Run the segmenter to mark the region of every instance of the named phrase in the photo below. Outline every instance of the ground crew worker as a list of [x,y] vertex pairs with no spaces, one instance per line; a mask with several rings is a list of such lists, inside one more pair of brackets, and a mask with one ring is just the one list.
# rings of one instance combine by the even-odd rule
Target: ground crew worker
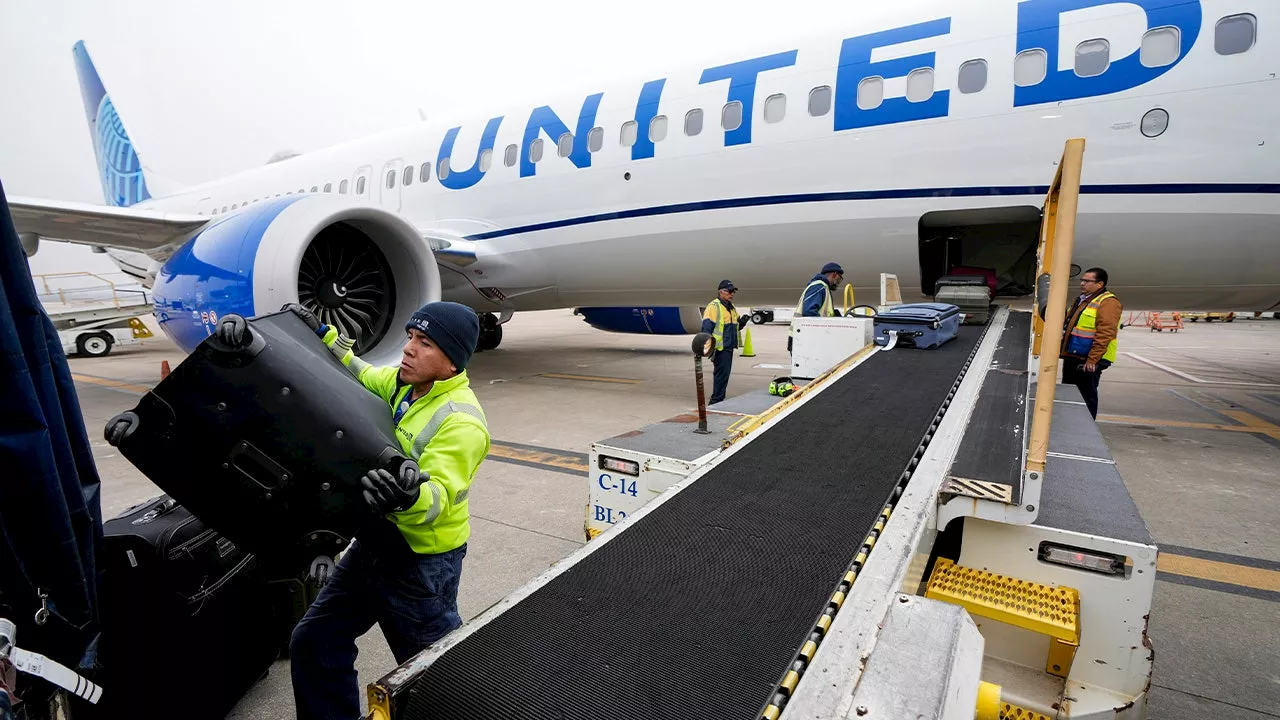
[[[829,262],[823,266],[820,272],[813,277],[803,292],[794,312],[797,317],[831,317],[836,315],[832,294],[843,278],[843,271],[839,263]],[[787,350],[791,353],[793,341],[793,331],[789,331]]]
[[[354,641],[378,623],[399,665],[462,624],[456,602],[463,559],[470,530],[468,496],[471,482],[491,443],[486,421],[475,394],[471,391],[465,368],[475,350],[480,331],[475,311],[457,303],[435,302],[418,309],[404,326],[407,337],[399,366],[374,367],[353,356],[353,341],[318,321],[312,313],[295,303],[286,306],[313,329],[348,370],[368,389],[388,403],[402,452],[413,461],[403,465],[397,478],[383,468],[370,470],[361,480],[363,499],[379,517],[359,532],[310,608],[293,631],[289,649],[297,718],[360,718],[360,693],[354,663],[358,652]],[[253,340],[246,320],[232,313],[218,319],[218,340],[231,347],[243,347]],[[106,438],[114,447],[136,427],[138,415],[127,411],[107,421]]]
[[843,277],[843,271],[840,265],[834,262],[829,262],[814,276],[806,287],[799,302],[796,307],[795,314],[804,317],[831,317],[837,314],[834,308],[833,297],[833,292],[839,285]]
[[724,400],[731,371],[734,350],[739,346],[739,330],[748,322],[748,317],[739,315],[734,306],[732,300],[737,289],[730,280],[721,280],[718,289],[718,297],[710,302],[705,309],[701,330],[714,336],[716,351],[712,358],[714,369],[713,391],[707,404],[714,404]]
[[1122,315],[1122,304],[1116,296],[1107,290],[1108,274],[1104,269],[1095,267],[1085,271],[1080,278],[1081,292],[1067,314],[1064,326],[1064,334],[1060,356],[1063,362],[1062,380],[1064,384],[1073,384],[1078,388],[1091,415],[1096,419],[1098,404],[1098,390],[1101,373],[1114,362],[1117,356],[1117,337]]

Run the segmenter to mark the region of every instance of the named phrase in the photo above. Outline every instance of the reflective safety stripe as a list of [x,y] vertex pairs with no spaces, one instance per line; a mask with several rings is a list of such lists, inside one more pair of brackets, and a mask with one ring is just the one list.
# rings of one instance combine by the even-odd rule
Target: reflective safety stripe
[[429,480],[423,484],[430,488],[432,495],[432,503],[430,507],[426,509],[422,524],[429,524],[439,517],[443,509],[442,490],[438,484]]
[[803,311],[804,301],[810,289],[816,285],[822,286],[824,298],[819,311],[820,317],[829,317],[834,315],[831,298],[830,287],[825,280],[815,280],[810,282],[802,293],[800,300],[797,304],[794,311],[796,316],[801,316]]
[[487,428],[487,424],[483,414],[479,408],[469,404],[448,401],[445,405],[438,409],[423,429],[415,438],[412,447],[413,459],[418,459],[445,420],[454,413],[461,412],[470,415],[478,420]]
[[[795,307],[794,312],[794,317],[801,317],[803,312],[804,301],[810,289],[816,285],[820,285],[823,288],[824,298],[819,310],[819,317],[830,317],[834,315],[831,296],[830,287],[825,280],[813,280],[808,284],[803,292],[799,301]],[[794,336],[794,327],[789,327],[788,332],[789,336]]]
[[359,378],[360,372],[367,364],[359,360],[361,368],[356,365],[358,360],[354,355],[353,349],[355,341],[340,334],[339,334],[330,346],[327,346],[329,350],[339,362],[343,364],[354,377]]
[[[716,342],[716,348],[718,352],[724,350],[724,341],[725,317],[724,319],[725,308],[718,298],[712,301],[709,305],[714,305],[717,310],[717,320],[712,335]],[[733,321],[732,313],[730,313],[730,320]]]
[[[1117,297],[1113,294],[1106,291],[1089,301],[1079,315],[1075,327],[1071,328],[1069,334],[1070,338],[1079,338],[1083,341],[1093,341],[1096,337],[1097,315],[1102,303],[1106,300]],[[1108,344],[1102,359],[1112,362],[1116,361],[1118,344],[1116,339],[1112,339]]]

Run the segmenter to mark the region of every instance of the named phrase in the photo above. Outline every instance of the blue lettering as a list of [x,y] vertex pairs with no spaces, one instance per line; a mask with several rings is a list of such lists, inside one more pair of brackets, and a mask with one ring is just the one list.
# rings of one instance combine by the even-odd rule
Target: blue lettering
[[594,505],[594,517],[595,521],[602,522],[606,521],[606,508],[598,505]]
[[758,74],[764,71],[794,66],[798,51],[794,50],[710,68],[704,70],[699,81],[702,84],[724,80],[730,80],[727,102],[739,101],[742,105],[742,122],[737,128],[725,131],[724,146],[747,144],[751,142],[754,91]]
[[648,132],[649,124],[658,113],[658,109],[665,82],[664,78],[647,82],[643,86],[635,109],[634,119],[638,126],[636,142],[632,147],[632,159],[636,160],[654,157],[654,143],[650,140]]
[[607,474],[601,474],[598,479],[598,484],[601,489],[605,490],[609,490],[614,487],[610,484],[606,484],[606,480],[611,481],[612,480],[611,475]]
[[[1015,88],[1014,106],[1026,106],[1108,94],[1130,89],[1146,83],[1162,75],[1180,62],[1194,44],[1201,29],[1202,11],[1200,2],[1188,2],[1184,0],[1125,0],[1122,4],[1112,0],[1029,0],[1018,3],[1018,52],[1038,48],[1046,50],[1049,71],[1045,80],[1037,85]],[[1107,70],[1097,76],[1079,77],[1072,68],[1059,71],[1059,33],[1062,13],[1112,4],[1138,5],[1146,14],[1148,30],[1166,25],[1179,28],[1181,40],[1178,60],[1164,67],[1144,67],[1140,61],[1140,54],[1137,50],[1122,58],[1112,60]],[[1068,48],[1067,52],[1074,54],[1075,48]]]
[[[546,131],[553,145],[557,144],[561,136],[569,131],[567,126],[549,106],[540,106],[532,111],[524,133],[520,162],[520,177],[535,176],[537,166],[530,160],[530,147],[541,131]],[[588,134],[594,125],[597,112],[603,93],[596,93],[586,97],[581,107],[573,139],[573,145],[568,159],[578,168],[591,167],[591,156],[588,146]]]
[[472,187],[484,177],[485,171],[480,168],[480,156],[483,151],[493,149],[497,133],[503,117],[499,116],[489,120],[484,130],[472,166],[466,170],[455,169],[452,160],[453,147],[461,127],[454,127],[447,131],[438,153],[437,168],[448,158],[450,172],[446,177],[437,172],[438,181],[447,188],[456,190]]
[[936,90],[929,99],[922,102],[912,102],[903,97],[887,98],[876,108],[869,110],[859,108],[857,102],[858,86],[865,78],[878,76],[886,79],[906,76],[914,69],[935,67],[935,53],[931,52],[879,62],[871,62],[872,53],[875,49],[923,39],[948,35],[950,28],[950,17],[847,39],[842,42],[835,92],[834,129],[837,131],[947,116],[949,109],[949,90]]

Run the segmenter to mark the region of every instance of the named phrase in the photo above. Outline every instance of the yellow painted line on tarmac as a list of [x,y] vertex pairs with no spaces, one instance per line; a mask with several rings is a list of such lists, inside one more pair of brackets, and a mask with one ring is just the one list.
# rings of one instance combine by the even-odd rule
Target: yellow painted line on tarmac
[[579,457],[569,453],[559,452],[553,449],[537,449],[526,446],[517,446],[497,441],[491,441],[489,455],[497,459],[505,459],[577,472],[586,473],[589,466]]
[[1257,423],[1241,425],[1234,425],[1168,420],[1138,417],[1100,414],[1097,418],[1097,422],[1131,425],[1148,425],[1168,427],[1227,431],[1269,435],[1280,439],[1280,426],[1276,426],[1256,418]]
[[1274,424],[1243,410],[1225,410],[1221,413],[1239,422],[1248,427],[1254,428],[1261,432],[1275,436],[1280,437],[1280,427]]
[[1174,554],[1160,553],[1157,571],[1273,592],[1280,592],[1280,571],[1259,568]]
[[152,388],[144,386],[101,377],[91,376],[80,374],[72,374],[72,379],[76,382],[81,382],[114,389],[127,391],[142,394],[149,392]]
[[599,376],[582,375],[558,373],[541,373],[536,376],[545,378],[599,382],[622,384],[639,384],[645,381],[636,379]]

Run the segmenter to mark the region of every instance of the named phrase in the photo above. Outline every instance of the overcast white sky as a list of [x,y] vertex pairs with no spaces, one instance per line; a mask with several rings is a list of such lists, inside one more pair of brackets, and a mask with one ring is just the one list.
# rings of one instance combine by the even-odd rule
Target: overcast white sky
[[[688,61],[719,59],[739,46],[782,45],[850,17],[850,0],[747,1],[665,0],[613,3],[596,0],[559,0],[552,3],[292,0],[233,0],[200,4],[162,0],[0,0],[0,177],[8,194],[102,203],[70,49],[82,38],[148,169],[152,194],[258,166],[282,148],[306,152],[418,120],[418,107],[437,117],[450,108],[486,112],[491,104],[526,100],[540,102],[557,90],[589,89],[612,78],[632,78]],[[106,257],[72,246],[45,242],[32,262],[33,272],[115,271]]]

